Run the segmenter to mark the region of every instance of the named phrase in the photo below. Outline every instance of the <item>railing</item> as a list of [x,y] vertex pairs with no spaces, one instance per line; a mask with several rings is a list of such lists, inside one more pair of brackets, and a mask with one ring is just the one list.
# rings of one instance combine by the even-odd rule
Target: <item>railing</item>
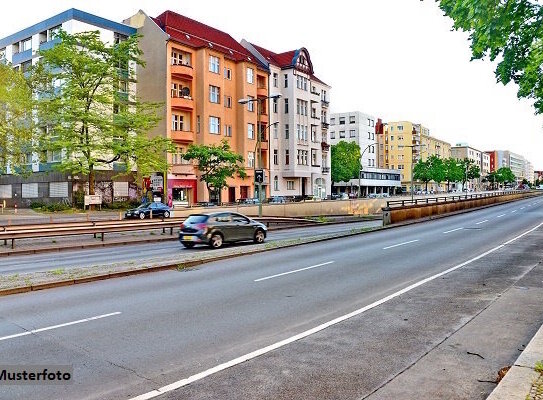
[[387,208],[390,208],[394,206],[398,207],[402,207],[414,205],[421,205],[437,203],[442,203],[466,200],[477,199],[501,196],[505,195],[523,193],[528,193],[525,191],[519,191],[515,190],[513,191],[494,192],[486,193],[468,194],[447,196],[433,197],[424,198],[399,200],[395,200],[387,201]]
[[327,129],[329,128],[329,124],[325,122],[321,122],[322,126],[322,128]]
[[330,171],[330,167],[322,167],[322,173],[329,173]]

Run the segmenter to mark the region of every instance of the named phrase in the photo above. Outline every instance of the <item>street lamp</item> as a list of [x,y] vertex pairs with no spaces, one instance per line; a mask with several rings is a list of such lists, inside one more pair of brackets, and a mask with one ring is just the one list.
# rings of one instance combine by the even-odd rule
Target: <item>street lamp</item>
[[[238,104],[245,104],[257,102],[257,140],[256,147],[258,150],[257,154],[258,160],[258,168],[262,170],[263,166],[262,167],[261,146],[261,134],[260,129],[261,111],[262,101],[268,99],[277,99],[281,97],[281,94],[278,94],[270,96],[265,97],[247,98],[243,98],[238,100]],[[258,213],[259,217],[262,217],[262,182],[263,181],[259,180],[258,185],[258,196],[259,204]],[[256,162],[254,165],[254,179],[256,176]],[[269,124],[267,128],[274,124]]]
[[360,158],[360,167],[358,181],[359,181],[358,186],[358,198],[362,197],[361,196],[361,173],[363,169],[363,163],[362,159],[364,152],[373,146],[375,146],[375,143],[372,144],[369,144],[362,152]]

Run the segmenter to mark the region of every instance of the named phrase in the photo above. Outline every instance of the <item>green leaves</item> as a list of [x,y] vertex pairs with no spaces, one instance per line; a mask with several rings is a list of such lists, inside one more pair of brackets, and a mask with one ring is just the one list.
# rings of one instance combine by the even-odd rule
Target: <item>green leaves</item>
[[543,113],[543,76],[542,72],[543,56],[543,9],[541,4],[530,0],[509,0],[505,1],[489,0],[437,0],[446,15],[454,20],[454,29],[469,32],[471,41],[472,59],[481,59],[488,56],[490,60],[499,60],[495,73],[496,79],[505,85],[512,81],[519,86],[517,97],[533,100],[536,114]]
[[200,181],[205,182],[207,187],[210,192],[220,192],[223,188],[227,186],[227,179],[236,175],[243,179],[247,176],[243,164],[244,160],[242,156],[231,150],[227,140],[223,139],[218,145],[190,145],[182,158],[196,161],[198,170],[201,172]]
[[331,178],[332,182],[346,182],[354,178],[358,178],[361,165],[360,162],[360,146],[354,142],[341,141],[337,144],[331,146]]

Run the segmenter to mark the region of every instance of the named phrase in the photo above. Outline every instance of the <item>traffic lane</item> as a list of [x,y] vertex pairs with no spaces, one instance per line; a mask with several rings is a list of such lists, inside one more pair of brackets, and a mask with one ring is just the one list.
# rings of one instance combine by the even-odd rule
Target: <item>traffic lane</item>
[[[137,318],[135,321],[116,320],[111,322],[122,333],[139,324],[140,319],[145,320],[146,331],[144,337],[133,337],[129,346],[115,334],[105,346],[102,337],[91,329],[91,325],[78,327],[77,333],[84,329],[85,342],[92,344],[92,351],[112,363],[122,365],[124,369],[135,369],[139,375],[153,376],[153,380],[168,383],[168,375],[196,373],[199,367],[210,366],[219,361],[233,358],[240,352],[263,345],[272,338],[280,338],[319,323],[322,319],[331,318],[340,310],[351,309],[359,301],[363,304],[386,294],[390,287],[401,286],[412,277],[410,273],[399,274],[391,269],[386,277],[387,285],[377,284],[382,280],[382,260],[378,260],[377,266],[357,266],[358,271],[329,274],[326,269],[321,270],[321,279],[299,275],[298,282],[292,287],[282,281],[269,290],[242,285],[231,273],[223,276],[218,283],[205,277],[203,285],[192,282],[184,285],[172,276],[166,278],[180,288],[166,290],[164,286],[154,287],[150,296],[143,291],[149,286],[129,291],[139,294],[138,299],[129,300],[122,317]],[[72,337],[69,329],[53,333],[62,337],[61,342],[71,343],[78,341],[79,333]],[[138,355],[146,359],[145,372],[140,371],[141,365],[129,355],[133,347],[138,348]],[[217,269],[207,268],[183,274],[193,279],[199,272],[214,271],[220,274],[220,265]],[[356,246],[348,246],[354,251],[345,258],[359,261],[360,255]],[[316,253],[310,249],[310,254],[301,254],[300,259],[307,260]],[[340,266],[344,269],[352,267],[353,262]],[[182,367],[175,363],[178,359],[184,359]],[[154,345],[154,338],[160,338],[160,344]],[[400,276],[400,282],[394,282],[395,275]],[[206,315],[206,321],[201,321],[201,314]],[[239,331],[238,326],[244,326],[243,332]],[[130,309],[138,311],[131,316]],[[106,384],[110,391],[115,389]],[[174,367],[170,370],[163,365]],[[140,297],[145,300],[138,303]]]
[[[105,247],[82,250],[69,250],[58,253],[46,253],[31,255],[19,255],[0,258],[0,274],[7,274],[42,271],[60,268],[73,268],[132,261],[137,261],[143,263],[151,260],[156,261],[157,257],[170,257],[173,253],[180,254],[187,254],[198,252],[211,251],[205,246],[192,249],[186,249],[177,241],[162,242]],[[324,234],[334,234],[367,227],[377,227],[382,225],[381,220],[339,224],[289,229],[269,232],[267,242],[279,240]],[[238,244],[224,246],[238,246]]]

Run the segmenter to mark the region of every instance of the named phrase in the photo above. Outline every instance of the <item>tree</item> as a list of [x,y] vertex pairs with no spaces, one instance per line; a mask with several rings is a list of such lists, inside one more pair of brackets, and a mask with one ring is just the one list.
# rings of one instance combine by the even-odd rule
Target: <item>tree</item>
[[428,160],[430,167],[430,174],[433,181],[439,186],[445,178],[445,165],[443,160],[439,156],[435,155],[431,155]]
[[447,183],[447,191],[450,191],[450,182],[457,182],[462,180],[464,173],[458,162],[458,160],[453,158],[449,158],[444,161],[444,179]]
[[531,0],[510,0],[506,1],[488,0],[438,0],[442,11],[454,21],[454,29],[468,32],[471,43],[472,59],[482,59],[488,56],[491,61],[499,60],[495,73],[497,81],[505,85],[512,81],[520,86],[516,96],[533,100],[536,113],[543,113],[543,75],[541,71],[543,60],[543,48],[540,41],[543,36],[543,9],[541,3]]
[[27,160],[28,154],[32,154],[33,123],[32,114],[32,92],[24,76],[19,70],[15,71],[10,65],[0,63],[0,173],[6,173],[9,165],[11,174],[19,172],[24,173],[31,172],[28,167]]
[[511,183],[516,181],[516,178],[512,171],[509,167],[500,167],[496,172],[497,182],[504,184]]
[[205,182],[210,198],[213,193],[217,193],[219,204],[221,201],[221,190],[227,186],[227,178],[231,178],[236,175],[244,179],[247,175],[243,166],[244,160],[242,156],[231,150],[227,141],[224,139],[217,145],[190,145],[183,157],[185,160],[196,160],[198,170],[201,172],[200,181]]
[[465,187],[465,183],[470,180],[475,179],[480,177],[480,166],[475,165],[474,161],[468,158],[464,158],[463,160],[459,160],[458,163],[462,173],[461,179],[463,188]]
[[498,181],[497,173],[496,171],[492,171],[485,177],[486,181],[490,183],[492,189],[495,189],[495,183],[499,182]]
[[358,178],[360,171],[360,148],[357,143],[353,142],[340,141],[338,144],[331,146],[331,182],[347,182],[354,178]]
[[413,180],[420,181],[424,183],[426,192],[428,188],[428,182],[432,180],[432,174],[430,162],[419,159],[413,168]]
[[54,164],[54,169],[75,174],[83,174],[88,176],[90,195],[95,193],[95,169],[110,168],[115,163],[127,172],[137,167],[139,174],[146,175],[155,171],[164,171],[168,168],[166,152],[172,151],[171,140],[158,136],[150,139],[147,134],[160,121],[156,114],[158,105],[140,101],[129,88],[136,82],[134,72],[136,65],[144,65],[138,45],[138,36],[132,36],[112,45],[103,42],[98,31],[79,33],[72,35],[60,30],[58,34],[59,43],[50,49],[40,52],[41,59],[32,75],[34,89],[38,93],[37,114],[41,130],[37,141],[43,158],[52,153],[62,154],[58,163]]

